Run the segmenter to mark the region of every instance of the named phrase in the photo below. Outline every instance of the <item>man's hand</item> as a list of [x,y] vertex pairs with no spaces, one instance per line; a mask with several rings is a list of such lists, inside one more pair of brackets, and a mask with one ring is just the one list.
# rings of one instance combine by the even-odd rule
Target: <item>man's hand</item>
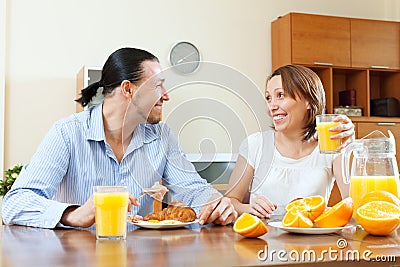
[[131,212],[132,210],[132,205],[136,206],[140,206],[140,204],[136,197],[132,196],[134,195],[129,194],[128,212]]
[[221,195],[217,194],[209,199],[207,206],[203,206],[198,216],[199,220],[199,224],[203,225],[204,224],[214,223],[217,224],[226,225],[232,223],[236,220],[238,214],[237,213],[229,198],[225,197],[221,197]]
[[[76,227],[80,227],[84,228],[92,226],[95,222],[95,208],[93,199],[93,195],[81,206],[71,206],[66,209],[63,214],[60,221],[63,225]],[[132,205],[139,206],[140,204],[134,196],[129,195],[129,200],[127,213],[128,212],[132,211]]]
[[63,214],[60,221],[63,225],[77,227],[82,227],[84,228],[92,226],[95,222],[95,208],[93,199],[93,195],[81,206],[71,206],[66,209]]

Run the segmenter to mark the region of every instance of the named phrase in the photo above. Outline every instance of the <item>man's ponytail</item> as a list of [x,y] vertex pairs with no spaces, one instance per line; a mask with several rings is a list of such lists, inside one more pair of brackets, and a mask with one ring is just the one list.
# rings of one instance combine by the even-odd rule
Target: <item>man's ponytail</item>
[[81,98],[74,100],[79,103],[84,107],[88,105],[89,103],[97,93],[98,89],[101,87],[103,87],[103,85],[101,81],[98,81],[81,90]]

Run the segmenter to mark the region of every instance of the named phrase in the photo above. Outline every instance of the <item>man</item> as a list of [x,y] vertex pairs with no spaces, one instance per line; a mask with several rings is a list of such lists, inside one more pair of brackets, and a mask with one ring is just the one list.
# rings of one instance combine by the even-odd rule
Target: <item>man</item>
[[197,211],[200,224],[215,223],[224,225],[235,221],[237,214],[228,198],[223,197],[195,172],[193,165],[186,159],[178,143],[168,126],[160,122],[163,102],[168,101],[169,97],[163,85],[164,79],[158,59],[148,51],[132,48],[122,48],[111,54],[103,67],[101,80],[82,90],[82,97],[76,101],[86,106],[101,87],[103,88],[104,103],[56,122],[46,136],[33,157],[29,165],[25,166],[12,188],[3,201],[3,216],[6,223],[48,228],[59,226],[88,227],[95,223],[95,212],[92,193],[94,185],[126,185],[131,192],[129,210],[136,214],[145,215],[151,212],[153,201],[149,195],[141,198],[140,202],[133,196],[138,196],[144,188],[150,187],[156,182],[162,180],[164,185],[168,188],[174,200],[179,200],[192,207]]

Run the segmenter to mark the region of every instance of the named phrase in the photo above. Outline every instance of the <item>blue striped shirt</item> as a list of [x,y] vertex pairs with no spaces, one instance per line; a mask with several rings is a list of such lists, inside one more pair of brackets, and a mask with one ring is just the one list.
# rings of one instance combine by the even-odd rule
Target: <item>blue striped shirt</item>
[[[192,207],[198,212],[200,207],[217,191],[197,174],[193,165],[186,158],[176,139],[167,125],[163,123],[138,125],[134,132],[130,143],[120,164],[105,137],[102,115],[102,105],[98,105],[83,112],[72,115],[55,123],[47,134],[32,158],[30,163],[24,167],[9,193],[4,197],[2,209],[3,218],[6,223],[48,228],[54,228],[58,224],[65,209],[72,205],[83,205],[92,194],[94,185],[127,185],[132,195],[137,196],[146,187],[150,187],[156,182],[162,180],[174,200],[179,200]],[[140,207],[133,206],[133,214],[145,215],[152,212],[153,206],[153,199],[146,195],[140,199]]]

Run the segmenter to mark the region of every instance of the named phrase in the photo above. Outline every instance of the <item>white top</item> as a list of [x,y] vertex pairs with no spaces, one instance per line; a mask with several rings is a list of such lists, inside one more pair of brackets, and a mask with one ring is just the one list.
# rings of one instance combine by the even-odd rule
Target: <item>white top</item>
[[274,144],[274,130],[268,130],[264,132],[259,132],[251,135],[243,141],[238,151],[254,169],[254,176],[250,191],[251,193],[250,202],[258,195],[263,195],[269,198],[272,202],[278,204],[278,209],[273,213],[276,215],[281,215],[285,213],[284,207],[293,199],[316,195],[322,195],[328,200],[332,189],[334,180],[333,175],[332,162],[338,156],[334,154],[320,154],[318,146],[307,156],[300,159],[293,159],[282,156],[276,148]]

